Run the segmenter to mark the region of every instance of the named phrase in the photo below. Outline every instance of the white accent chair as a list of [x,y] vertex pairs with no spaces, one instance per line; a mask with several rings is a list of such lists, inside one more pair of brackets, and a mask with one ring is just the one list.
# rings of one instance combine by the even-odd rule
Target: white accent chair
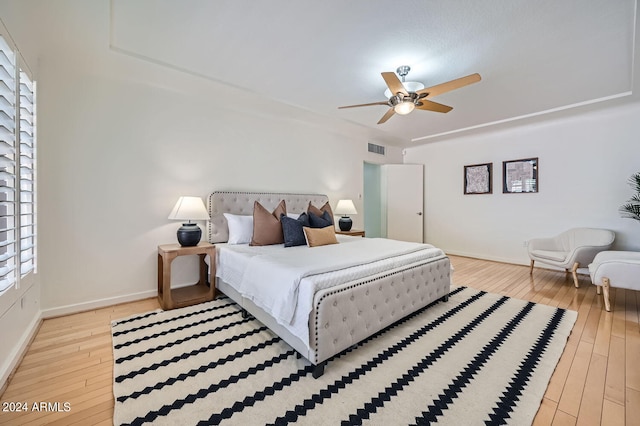
[[529,240],[527,248],[530,259],[530,274],[532,274],[535,261],[562,268],[568,272],[571,268],[575,287],[579,287],[577,272],[587,274],[589,265],[598,253],[609,249],[613,244],[616,234],[611,230],[592,228],[572,228],[552,238],[537,238]]
[[595,256],[594,261],[588,266],[592,283],[597,286],[597,293],[600,294],[603,288],[603,298],[606,311],[610,311],[609,288],[611,287],[635,290],[640,290],[640,252],[622,251],[603,251]]

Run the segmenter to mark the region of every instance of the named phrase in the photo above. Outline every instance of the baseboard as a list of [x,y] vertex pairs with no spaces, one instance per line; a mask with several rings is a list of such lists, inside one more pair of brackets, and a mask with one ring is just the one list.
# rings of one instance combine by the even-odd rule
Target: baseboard
[[[156,289],[108,298],[99,299],[91,301],[51,308],[42,310],[42,318],[45,319],[73,314],[120,304],[130,302],[157,297],[158,293]],[[193,283],[181,283],[170,286],[174,289],[193,285]]]
[[464,252],[465,251],[452,250],[442,249],[445,253],[454,255],[473,258],[477,259],[493,261],[503,263],[522,265],[528,266],[531,262],[528,260],[515,259],[509,258],[505,258],[494,256],[489,256],[485,254]]
[[23,334],[20,340],[9,357],[0,367],[0,395],[3,394],[10,379],[23,358],[38,330],[42,320],[76,313],[129,302],[150,298],[158,296],[156,289],[117,297],[107,298],[49,309],[40,310],[31,322]]
[[17,367],[21,362],[38,330],[42,320],[42,312],[40,311],[33,319],[23,334],[19,342],[15,347],[11,354],[1,367],[0,374],[0,395],[3,394],[7,386]]
[[156,297],[158,293],[156,289],[142,292],[108,298],[106,298],[85,302],[57,307],[56,308],[44,309],[41,313],[42,319],[46,319],[61,316],[92,310],[124,303],[136,301],[144,299]]
[[[526,266],[530,266],[530,260],[520,260],[510,259],[492,256],[488,256],[483,254],[471,253],[454,250],[450,250],[442,249],[447,254],[472,258],[497,262],[511,264]],[[542,263],[536,262],[534,268],[537,269],[542,269],[562,272],[566,272],[564,269]],[[588,268],[581,268],[576,272],[580,275],[589,275]]]

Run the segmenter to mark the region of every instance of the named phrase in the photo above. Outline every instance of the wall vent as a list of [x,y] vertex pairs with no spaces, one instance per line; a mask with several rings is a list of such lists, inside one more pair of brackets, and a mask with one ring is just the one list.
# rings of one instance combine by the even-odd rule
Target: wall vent
[[368,151],[376,154],[385,155],[385,147],[380,145],[377,145],[372,143],[368,143]]

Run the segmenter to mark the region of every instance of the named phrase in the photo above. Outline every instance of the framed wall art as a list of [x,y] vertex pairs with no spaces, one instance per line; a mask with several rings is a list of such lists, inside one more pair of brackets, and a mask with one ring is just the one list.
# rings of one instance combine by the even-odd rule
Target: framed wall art
[[464,167],[464,194],[492,194],[492,163],[486,163],[484,164],[468,165]]
[[503,193],[537,193],[539,189],[539,179],[538,158],[529,158],[509,161],[503,161]]

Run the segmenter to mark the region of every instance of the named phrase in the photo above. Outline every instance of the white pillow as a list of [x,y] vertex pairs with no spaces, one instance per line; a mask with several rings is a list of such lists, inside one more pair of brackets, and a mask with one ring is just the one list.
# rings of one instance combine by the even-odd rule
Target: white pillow
[[299,218],[300,214],[294,213],[288,213],[285,215],[290,218],[298,220],[297,219]]
[[237,215],[226,213],[222,213],[227,220],[229,232],[228,244],[247,244],[251,242],[253,231],[253,215]]

